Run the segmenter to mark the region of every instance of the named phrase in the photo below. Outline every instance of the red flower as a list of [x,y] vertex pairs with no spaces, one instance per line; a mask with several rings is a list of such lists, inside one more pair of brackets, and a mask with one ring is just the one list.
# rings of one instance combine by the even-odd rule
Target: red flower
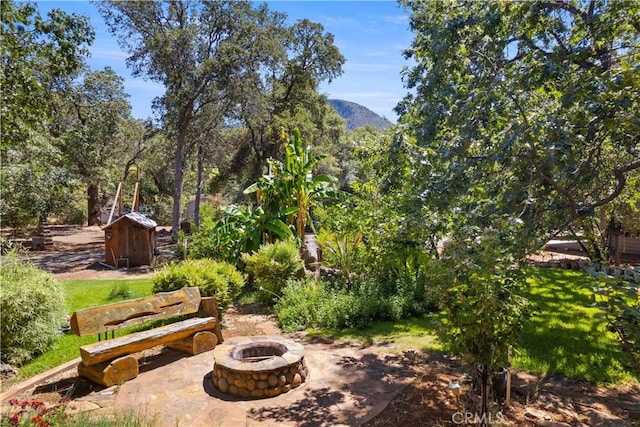
[[10,424],[13,425],[18,425],[20,418],[19,414],[15,414],[11,416],[10,420]]
[[45,403],[41,401],[35,401],[31,402],[31,407],[34,409],[36,409],[40,407],[44,407],[45,405]]

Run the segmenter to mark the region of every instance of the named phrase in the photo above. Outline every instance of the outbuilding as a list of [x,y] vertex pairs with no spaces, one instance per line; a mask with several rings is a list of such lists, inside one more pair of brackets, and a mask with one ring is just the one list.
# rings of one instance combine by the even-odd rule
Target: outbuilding
[[152,265],[155,259],[156,241],[156,222],[137,212],[132,212],[121,216],[103,228],[105,235],[105,262],[115,267],[132,267],[144,265]]

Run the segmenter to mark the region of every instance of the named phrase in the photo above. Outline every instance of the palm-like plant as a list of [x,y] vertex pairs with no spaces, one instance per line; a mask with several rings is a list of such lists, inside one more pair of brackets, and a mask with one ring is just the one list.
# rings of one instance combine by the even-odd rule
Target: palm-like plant
[[363,235],[360,230],[353,237],[348,235],[340,235],[334,234],[324,242],[325,253],[329,262],[333,265],[341,270],[342,274],[346,281],[349,288],[351,288],[351,281],[353,273],[356,268],[358,259],[358,250],[362,242]]
[[299,130],[295,129],[290,137],[283,131],[281,135],[284,141],[285,157],[284,162],[273,159],[269,161],[269,173],[263,176],[260,181],[248,187],[243,193],[247,194],[256,193],[258,202],[267,215],[273,215],[278,213],[286,215],[285,221],[289,224],[295,224],[296,233],[301,242],[304,241],[304,235],[307,224],[310,223],[310,211],[311,207],[326,200],[344,200],[346,195],[334,187],[335,179],[326,175],[313,175],[313,169],[325,156],[316,156],[312,154],[309,146],[304,146]]

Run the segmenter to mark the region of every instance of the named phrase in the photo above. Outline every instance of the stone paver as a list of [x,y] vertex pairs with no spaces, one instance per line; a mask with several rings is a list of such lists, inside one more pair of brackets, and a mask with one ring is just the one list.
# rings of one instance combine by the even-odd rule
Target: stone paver
[[221,394],[212,384],[213,351],[190,357],[183,357],[140,374],[136,379],[120,385],[112,406],[119,411],[132,411],[155,416],[159,426],[315,426],[360,425],[380,412],[396,394],[417,376],[403,356],[377,354],[374,348],[361,349],[353,346],[336,346],[306,343],[305,348],[305,359],[309,372],[308,380],[297,388],[273,398],[255,399],[244,399]]

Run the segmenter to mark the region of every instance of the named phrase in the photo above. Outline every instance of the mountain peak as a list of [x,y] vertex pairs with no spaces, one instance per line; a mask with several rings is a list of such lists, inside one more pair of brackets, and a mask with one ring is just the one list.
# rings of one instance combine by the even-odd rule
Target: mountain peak
[[328,99],[329,104],[333,106],[337,113],[346,120],[346,128],[350,131],[356,128],[368,125],[372,126],[379,130],[382,130],[390,127],[392,123],[369,109],[359,104],[353,102],[337,99]]

